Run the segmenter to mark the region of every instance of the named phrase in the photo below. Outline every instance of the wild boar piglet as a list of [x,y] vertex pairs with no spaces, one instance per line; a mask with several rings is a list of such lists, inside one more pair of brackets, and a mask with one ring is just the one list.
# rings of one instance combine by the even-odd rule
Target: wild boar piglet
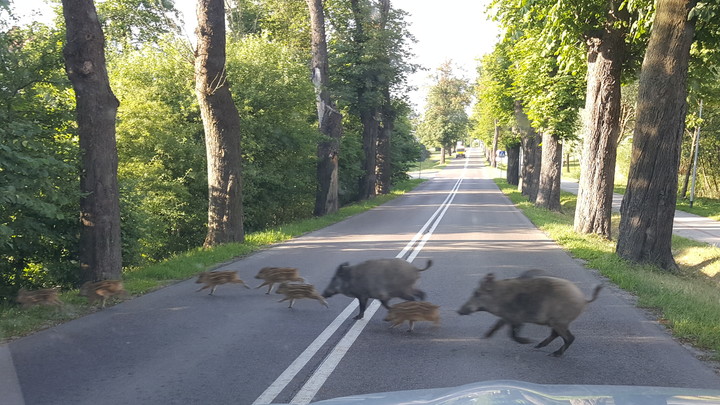
[[211,288],[209,295],[213,295],[217,286],[222,284],[233,283],[242,284],[246,288],[250,288],[244,281],[240,279],[235,271],[214,271],[212,272],[203,272],[199,274],[196,283],[204,283],[206,284],[195,292],[200,291],[204,289]]
[[58,297],[58,288],[50,288],[35,290],[26,290],[25,288],[21,288],[18,293],[16,301],[21,304],[23,308],[28,308],[37,305],[59,306],[63,304]]
[[440,318],[439,313],[439,306],[423,301],[405,301],[391,306],[384,320],[392,323],[390,327],[392,328],[401,324],[408,320],[409,326],[408,332],[412,332],[414,328],[414,323],[420,321],[431,321],[435,326],[439,325]]
[[299,272],[297,268],[285,267],[263,267],[254,278],[264,280],[264,282],[255,289],[258,289],[268,284],[268,289],[266,294],[270,293],[272,288],[275,283],[292,282],[299,282],[304,284],[305,280],[299,276]]
[[487,275],[464,305],[457,312],[463,316],[478,311],[487,311],[501,318],[496,323],[485,335],[487,339],[506,324],[510,325],[510,337],[520,344],[530,343],[529,339],[517,335],[521,327],[526,322],[550,326],[551,335],[534,347],[539,348],[547,345],[559,336],[564,340],[563,346],[551,354],[560,357],[573,342],[575,338],[569,329],[569,324],[583,312],[588,303],[592,302],[597,298],[602,286],[595,287],[592,297],[588,300],[582,292],[574,283],[561,278],[546,276],[534,276],[538,273],[527,272],[518,278],[496,280],[492,273]]
[[102,280],[104,281],[91,282],[87,282],[82,285],[79,291],[79,295],[87,297],[88,301],[92,306],[97,300],[102,300],[102,306],[104,309],[107,299],[116,296],[127,296],[127,293],[121,280]]
[[285,282],[280,284],[280,285],[276,291],[277,294],[284,294],[285,298],[277,302],[291,301],[288,308],[292,308],[293,304],[295,300],[305,298],[318,300],[323,306],[328,307],[326,300],[318,293],[312,284],[290,284]]
[[425,299],[425,292],[415,288],[415,284],[420,276],[420,272],[430,268],[433,260],[428,260],[425,268],[418,268],[403,259],[395,258],[393,259],[373,259],[352,266],[347,263],[343,263],[338,267],[334,276],[323,293],[323,297],[328,298],[339,293],[359,300],[359,313],[354,319],[362,319],[367,306],[367,301],[371,298],[378,299],[385,308],[389,309],[388,301],[393,298],[401,298],[407,300]]

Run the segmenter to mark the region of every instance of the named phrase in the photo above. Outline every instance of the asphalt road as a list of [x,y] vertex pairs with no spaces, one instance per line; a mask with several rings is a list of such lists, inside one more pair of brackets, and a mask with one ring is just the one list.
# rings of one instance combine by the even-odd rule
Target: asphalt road
[[[571,257],[537,229],[506,199],[489,178],[485,178],[480,157],[471,153],[468,159],[458,159],[418,189],[385,205],[287,243],[283,243],[226,266],[221,270],[237,270],[241,278],[253,286],[261,283],[252,277],[264,266],[290,266],[299,268],[302,276],[322,291],[341,262],[357,263],[370,258],[404,257],[421,267],[429,257],[435,264],[422,274],[418,287],[427,292],[427,300],[441,306],[441,326],[418,322],[411,334],[404,326],[391,329],[382,320],[386,310],[372,305],[362,321],[354,321],[355,301],[342,295],[329,298],[329,309],[312,300],[300,300],[289,310],[279,295],[232,285],[219,286],[214,297],[198,291],[194,280],[187,280],[0,347],[0,391],[20,393],[13,400],[30,404],[208,404],[303,403],[342,396],[385,391],[455,386],[484,380],[519,380],[536,383],[664,386],[720,389],[720,377],[689,350],[672,339],[659,324],[634,307],[631,298]],[[577,339],[561,359],[548,356],[562,344],[560,338],[542,350],[510,341],[505,328],[489,339],[480,338],[497,318],[484,312],[462,317],[456,313],[484,275],[493,271],[498,278],[513,277],[532,267],[575,281],[588,297],[596,284],[606,285],[598,299],[570,326]],[[538,342],[547,336],[549,328],[527,324],[521,334]]]

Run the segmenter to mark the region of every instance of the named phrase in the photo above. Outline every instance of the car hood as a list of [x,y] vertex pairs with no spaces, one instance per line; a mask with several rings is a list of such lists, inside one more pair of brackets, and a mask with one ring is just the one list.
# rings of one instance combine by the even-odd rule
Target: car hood
[[422,404],[441,405],[490,404],[526,404],[530,405],[549,404],[720,404],[720,390],[662,387],[633,386],[577,385],[548,385],[505,380],[474,383],[450,388],[439,388],[367,394],[324,400],[312,403],[316,405],[357,404],[362,405],[418,405]]

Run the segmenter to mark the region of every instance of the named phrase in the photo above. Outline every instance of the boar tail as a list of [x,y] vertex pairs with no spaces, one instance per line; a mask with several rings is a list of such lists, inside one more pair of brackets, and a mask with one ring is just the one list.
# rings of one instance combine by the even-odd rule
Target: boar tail
[[425,268],[418,269],[420,270],[418,271],[423,271],[428,269],[432,266],[433,262],[431,259],[428,259],[427,263]]
[[590,303],[596,300],[598,296],[601,289],[602,289],[602,285],[597,285],[599,286],[596,286],[591,299],[586,302],[589,303]]

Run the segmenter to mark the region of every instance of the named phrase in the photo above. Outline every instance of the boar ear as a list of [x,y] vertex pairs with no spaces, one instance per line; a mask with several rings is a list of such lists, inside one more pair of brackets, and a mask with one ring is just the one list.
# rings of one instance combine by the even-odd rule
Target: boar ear
[[349,262],[344,262],[338,266],[337,272],[342,272],[349,267]]
[[487,290],[492,289],[492,287],[494,283],[495,277],[493,273],[488,273],[483,279],[480,283],[480,287]]

